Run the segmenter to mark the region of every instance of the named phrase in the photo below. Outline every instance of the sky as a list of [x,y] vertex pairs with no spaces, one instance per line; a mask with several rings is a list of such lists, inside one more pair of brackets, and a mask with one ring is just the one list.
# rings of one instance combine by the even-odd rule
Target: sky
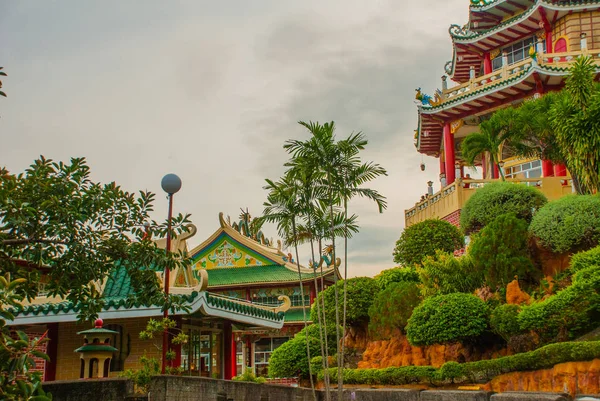
[[[350,202],[350,212],[358,215],[361,232],[349,241],[348,276],[371,276],[394,266],[392,250],[404,227],[404,210],[412,207],[427,190],[427,180],[435,181],[438,188],[438,160],[421,156],[413,146],[413,135],[418,123],[414,97],[416,87],[430,94],[441,85],[444,64],[451,59],[452,51],[448,28],[453,22],[461,25],[467,22],[469,0],[425,0],[409,2],[396,0],[269,0],[177,1],[133,0],[16,2],[0,0],[0,65],[9,76],[2,79],[8,98],[0,98],[0,165],[19,174],[40,155],[56,160],[68,161],[72,157],[86,157],[94,180],[105,183],[115,181],[129,191],[149,190],[158,194],[154,218],[166,219],[167,203],[159,183],[166,173],[177,173],[184,183],[174,200],[175,212],[190,213],[198,232],[189,245],[198,245],[218,228],[219,211],[236,221],[241,208],[248,208],[252,216],[260,215],[266,195],[264,178],[279,179],[288,156],[281,146],[288,139],[308,139],[308,133],[297,121],[336,121],[338,139],[362,130],[370,142],[362,157],[386,167],[389,175],[369,184],[387,197],[388,209],[380,215],[375,204],[359,199]],[[306,265],[310,256],[306,247],[301,249],[300,260]],[[266,237],[278,237],[274,226],[265,226]],[[427,167],[423,173],[419,166],[423,159]]]

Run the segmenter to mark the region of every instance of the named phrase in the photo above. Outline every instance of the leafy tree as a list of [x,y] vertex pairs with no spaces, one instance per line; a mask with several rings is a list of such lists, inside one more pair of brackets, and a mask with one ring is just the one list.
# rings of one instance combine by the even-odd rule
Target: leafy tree
[[[160,224],[150,220],[149,214],[153,209],[154,194],[142,191],[137,195],[125,191],[114,183],[104,185],[90,181],[90,169],[83,158],[73,158],[69,164],[59,163],[40,157],[23,174],[13,175],[5,169],[0,169],[0,270],[11,277],[11,298],[9,304],[4,298],[0,304],[18,308],[24,299],[34,299],[39,293],[38,284],[42,276],[47,277],[45,289],[49,296],[57,296],[78,305],[80,320],[92,320],[103,305],[103,300],[95,285],[106,279],[118,264],[126,268],[136,293],[129,298],[144,304],[152,304],[173,309],[186,309],[183,298],[174,294],[166,299],[154,271],[186,266],[191,262],[185,255],[178,253],[167,253],[150,240],[151,236],[165,236],[167,228],[166,222]],[[33,350],[22,343],[12,343],[5,323],[12,318],[9,309],[4,308],[0,321],[3,343],[8,344],[9,364],[20,378],[23,374],[26,386],[37,386],[37,379],[27,373],[27,357],[25,363],[12,364]],[[185,230],[190,216],[179,215],[173,218],[173,236]],[[1,378],[9,377],[6,366],[2,365]],[[27,396],[24,389],[14,398]],[[150,223],[145,231],[143,223]],[[11,382],[4,389],[16,385]]]
[[572,256],[570,263],[570,271],[575,272],[582,270],[589,267],[596,266],[600,266],[600,246],[596,247],[584,252],[579,252]]
[[423,266],[416,269],[422,284],[421,291],[424,297],[460,292],[467,293],[471,293],[482,286],[484,282],[482,273],[474,268],[473,261],[469,254],[459,257],[455,257],[451,254],[438,251],[434,257],[429,257],[424,260]]
[[536,213],[529,228],[531,235],[544,247],[556,253],[575,252],[590,249],[600,244],[600,197],[591,195],[571,195],[548,203]]
[[520,184],[496,182],[487,184],[482,188],[478,189],[468,200],[465,204],[461,212],[460,221],[460,225],[463,231],[468,235],[480,230],[493,220],[497,216],[508,213],[513,213],[519,218],[523,219],[529,223],[537,210],[547,203],[547,198],[538,190],[532,187]]
[[413,310],[421,301],[420,291],[417,284],[413,281],[391,282],[387,288],[379,292],[373,302],[369,310],[369,331],[375,337],[382,338],[389,337],[395,328],[404,331],[408,321],[412,314]]
[[402,282],[410,282],[419,283],[420,281],[418,273],[414,267],[395,267],[395,268],[383,270],[379,274],[374,277],[382,291],[392,284]]
[[405,228],[397,242],[393,254],[394,258],[394,262],[399,263],[405,266],[420,265],[427,256],[434,256],[437,251],[452,252],[464,246],[464,238],[457,227],[444,220],[434,219],[428,219]]
[[475,270],[483,272],[486,283],[493,289],[505,286],[517,276],[521,279],[525,279],[535,275],[534,267],[529,256],[527,241],[527,222],[518,218],[513,214],[505,214],[497,217],[479,233],[474,238],[469,250]]
[[520,311],[520,306],[516,305],[505,304],[497,307],[492,311],[490,318],[490,325],[493,332],[501,336],[505,341],[509,341],[511,337],[520,333],[521,331],[518,319],[518,315]]
[[406,328],[408,341],[414,345],[430,345],[451,342],[472,340],[482,335],[488,329],[488,309],[484,301],[474,295],[461,293],[455,293],[427,298],[418,306],[414,310]]

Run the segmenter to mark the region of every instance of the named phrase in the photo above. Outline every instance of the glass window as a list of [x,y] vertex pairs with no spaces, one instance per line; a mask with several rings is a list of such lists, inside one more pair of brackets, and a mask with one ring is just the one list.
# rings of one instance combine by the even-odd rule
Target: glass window
[[266,376],[268,373],[268,362],[270,358],[271,353],[280,346],[284,343],[289,340],[289,337],[277,337],[273,338],[263,338],[255,343],[255,350],[254,357],[256,376]]
[[[505,51],[507,53],[508,65],[514,64],[527,58],[529,58],[529,52],[531,45],[536,46],[538,37],[534,36],[513,44],[502,49],[500,53],[496,58],[492,60],[492,67],[494,71],[502,67],[502,56]],[[542,43],[545,49],[545,42]]]

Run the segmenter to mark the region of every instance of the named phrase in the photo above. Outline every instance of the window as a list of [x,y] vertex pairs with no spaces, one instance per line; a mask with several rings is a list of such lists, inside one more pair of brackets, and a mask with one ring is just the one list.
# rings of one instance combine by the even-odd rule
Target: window
[[[513,44],[502,49],[502,50],[498,56],[492,60],[492,68],[494,71],[502,67],[502,63],[503,53],[506,52],[508,60],[508,65],[512,65],[529,57],[529,52],[531,45],[536,46],[538,38],[534,36],[519,42]],[[545,47],[545,41],[544,43],[544,49]]]
[[[517,179],[530,178],[540,178],[542,175],[541,162],[539,159],[534,161],[525,163],[507,168],[505,174],[506,178],[513,178]],[[529,182],[528,185],[536,185],[537,183],[533,182]]]
[[272,352],[284,343],[289,340],[289,337],[274,337],[272,338],[263,338],[255,343],[255,352],[254,352],[256,376],[268,376],[268,363]]

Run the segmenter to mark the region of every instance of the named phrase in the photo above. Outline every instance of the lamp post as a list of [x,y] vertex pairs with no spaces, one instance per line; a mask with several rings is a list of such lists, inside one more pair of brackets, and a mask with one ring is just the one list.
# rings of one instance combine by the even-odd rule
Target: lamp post
[[[167,233],[166,240],[166,251],[168,255],[171,250],[171,224],[172,218],[173,196],[176,193],[180,190],[182,183],[180,178],[174,174],[166,174],[161,181],[161,187],[168,195],[169,206],[168,207]],[[166,358],[168,345],[168,340],[169,334],[167,328],[163,332],[162,359],[162,364],[161,373],[165,374],[167,362]],[[167,300],[169,293],[170,271],[167,267],[165,267],[164,276],[164,284],[165,300]],[[165,319],[168,318],[168,308],[165,308],[163,315]]]

